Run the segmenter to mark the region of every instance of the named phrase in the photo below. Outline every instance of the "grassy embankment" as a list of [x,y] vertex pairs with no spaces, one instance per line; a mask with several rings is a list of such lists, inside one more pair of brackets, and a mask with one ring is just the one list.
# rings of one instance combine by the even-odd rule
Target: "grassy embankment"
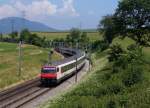
[[[40,68],[43,62],[44,61],[48,59],[48,51],[50,50],[42,48],[30,45],[23,45],[23,55],[22,70],[21,77],[18,77],[18,45],[16,44],[0,42],[0,76],[0,89],[3,89],[9,86],[11,86],[24,81],[27,80],[31,79],[37,76],[40,72]],[[54,53],[52,56],[52,59],[55,60],[61,59],[61,56],[58,54]]]
[[[49,108],[149,108],[150,104],[150,54],[150,48],[144,48],[143,53],[144,51],[144,55],[145,61],[146,59],[148,63],[144,63],[143,67],[144,71],[143,76],[144,76],[142,82],[140,82],[130,87],[126,87],[122,82],[122,77],[124,77],[124,72],[112,73],[111,71],[111,67],[109,63],[102,70],[102,66],[107,62],[102,61],[100,62],[96,57],[94,68],[93,73],[88,75],[89,77],[79,85],[69,92],[70,93],[65,94],[59,98],[50,102],[44,106],[42,107]],[[131,40],[126,38],[125,40],[115,39],[113,43],[121,43],[121,44],[124,48],[134,42]],[[102,55],[104,54],[99,54]]]
[[[70,32],[32,32],[35,33],[39,36],[42,37],[46,37],[46,39],[51,40],[57,39],[61,39],[61,38],[65,39],[66,37],[69,33]],[[89,37],[90,41],[93,41],[101,39],[101,35],[100,37],[98,32],[87,32],[87,36]]]

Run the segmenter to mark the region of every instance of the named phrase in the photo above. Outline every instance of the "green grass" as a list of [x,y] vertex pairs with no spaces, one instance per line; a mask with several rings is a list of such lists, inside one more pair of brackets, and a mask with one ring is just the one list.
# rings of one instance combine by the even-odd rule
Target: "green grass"
[[[46,37],[47,40],[62,39],[61,38],[65,39],[66,37],[69,33],[70,32],[32,32],[35,33],[39,36],[42,37]],[[94,41],[102,39],[102,35],[101,37],[98,32],[87,32],[87,34],[90,39],[90,41]]]
[[0,51],[1,53],[6,52],[13,52],[17,51],[16,47],[18,46],[16,44],[6,43],[0,43]]
[[[40,72],[41,65],[45,62],[44,61],[48,59],[48,51],[50,50],[42,48],[30,45],[23,45],[22,56],[23,54],[22,70],[21,77],[18,77],[18,45],[16,44],[0,42],[0,76],[0,89],[3,89],[9,86],[14,85],[17,83],[25,81],[33,78],[37,76]],[[52,56],[52,60],[56,60],[61,59],[61,56],[55,53]]]

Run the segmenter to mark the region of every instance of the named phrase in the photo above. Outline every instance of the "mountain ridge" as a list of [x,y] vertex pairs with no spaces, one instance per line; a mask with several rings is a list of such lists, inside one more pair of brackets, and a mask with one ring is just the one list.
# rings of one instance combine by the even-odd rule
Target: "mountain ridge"
[[17,17],[8,17],[6,18],[0,19],[0,33],[11,33],[13,31],[21,31],[21,30],[26,28],[27,29],[30,31],[37,31],[46,32],[50,32],[59,31],[46,25],[42,23],[34,21],[31,21],[23,18]]

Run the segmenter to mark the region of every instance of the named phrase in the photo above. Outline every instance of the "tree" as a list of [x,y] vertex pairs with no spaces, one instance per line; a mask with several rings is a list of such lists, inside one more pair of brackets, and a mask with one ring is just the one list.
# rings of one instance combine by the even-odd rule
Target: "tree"
[[1,32],[0,34],[0,40],[4,39],[3,38],[3,34]]
[[21,41],[25,41],[25,42],[29,41],[30,35],[31,35],[28,29],[25,29],[21,31],[20,38]]
[[87,33],[85,32],[82,33],[79,29],[73,28],[72,30],[71,28],[70,34],[68,34],[66,38],[66,42],[73,46],[74,48],[76,45],[76,43],[80,44],[80,47],[84,47],[87,43],[88,45],[89,39],[87,36]]
[[46,39],[45,37],[41,38],[36,34],[29,33],[31,32],[26,29],[25,29],[21,32],[20,39],[20,40],[26,42],[26,43],[36,45],[42,47],[46,47],[47,44]]
[[14,39],[17,38],[18,34],[18,33],[19,32],[15,31],[11,33],[10,36],[13,40]]
[[72,39],[69,33],[66,38],[66,41],[68,45],[72,45]]
[[108,58],[110,62],[116,61],[119,60],[119,59],[124,52],[124,51],[121,46],[120,44],[117,44],[110,47],[109,57]]
[[35,42],[35,39],[34,39],[36,35],[32,34],[30,34],[30,36],[28,38],[27,43],[32,44],[36,43]]
[[81,33],[79,29],[74,28],[72,29],[71,30],[69,35],[68,35],[71,42],[74,47],[78,41],[79,43]]
[[89,38],[87,37],[87,33],[85,32],[83,32],[80,37],[79,43],[82,48],[85,48],[89,42]]
[[123,0],[119,2],[119,5],[114,15],[115,19],[114,22],[116,26],[117,30],[117,31],[120,35],[125,37],[127,36],[131,38],[136,41],[137,44],[142,45],[148,45],[150,41],[150,0]]
[[97,52],[101,51],[99,52],[106,50],[109,46],[109,44],[103,40],[96,40],[98,41],[94,41],[92,45],[92,51],[99,51]]
[[99,32],[101,33],[102,30],[104,33],[103,37],[104,37],[105,42],[109,43],[110,45],[112,42],[112,41],[115,37],[116,31],[114,21],[114,16],[112,15],[108,15],[104,17],[103,18],[100,22],[99,26],[98,27]]

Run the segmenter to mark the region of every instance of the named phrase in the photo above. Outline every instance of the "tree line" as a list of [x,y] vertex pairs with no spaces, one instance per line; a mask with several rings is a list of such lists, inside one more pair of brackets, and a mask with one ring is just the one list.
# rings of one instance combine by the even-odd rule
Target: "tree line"
[[20,32],[21,33],[16,32],[16,31],[9,34],[7,35],[9,36],[6,36],[2,34],[0,34],[0,40],[1,42],[5,42],[18,43],[20,41],[22,41],[24,43],[34,45],[41,47],[46,47],[47,41],[46,43],[46,38],[44,37],[42,38],[40,37],[36,34],[31,33],[28,29],[25,29]]
[[49,40],[45,38],[47,37],[41,37],[36,34],[37,33],[32,33],[27,29],[22,30],[20,33],[16,32],[13,32],[8,35],[9,36],[5,36],[2,34],[0,34],[0,40],[1,42],[5,42],[18,43],[20,41],[22,41],[24,43],[34,45],[41,47],[69,47],[78,48],[76,47],[83,49],[84,47],[84,49],[88,46],[89,42],[89,37],[88,39],[87,34],[86,32],[82,32],[78,29],[76,28],[72,28],[70,31],[70,32],[65,39],[63,38],[59,38],[59,39],[57,38],[53,40]]

